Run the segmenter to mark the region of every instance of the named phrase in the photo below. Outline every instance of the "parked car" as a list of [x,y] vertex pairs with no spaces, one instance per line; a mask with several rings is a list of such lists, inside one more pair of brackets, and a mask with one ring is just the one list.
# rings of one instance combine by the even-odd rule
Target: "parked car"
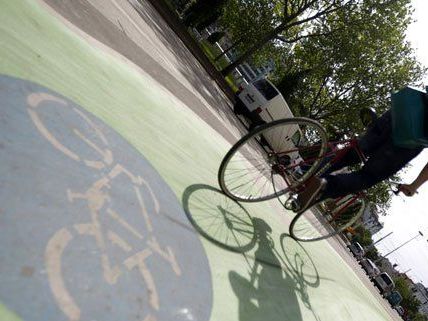
[[392,291],[388,296],[387,294],[386,298],[390,304],[390,305],[394,307],[395,306],[399,304],[402,300],[402,298],[401,294],[397,291]]
[[268,80],[263,78],[248,84],[243,84],[235,96],[234,113],[242,115],[250,121],[250,129],[267,122],[280,119],[294,117],[290,109],[282,95],[276,87]]
[[365,252],[362,246],[357,242],[354,242],[349,245],[348,246],[348,247],[353,255],[355,255],[353,256],[359,260],[362,259],[365,253]]
[[385,272],[383,272],[377,276],[373,279],[375,286],[379,289],[382,294],[386,296],[387,295],[395,288],[395,284],[391,277]]
[[404,314],[405,312],[403,307],[401,306],[395,306],[394,308],[400,316],[404,316]]
[[367,274],[368,276],[372,278],[380,274],[381,273],[379,269],[371,260],[367,258],[363,258],[360,262],[360,264]]

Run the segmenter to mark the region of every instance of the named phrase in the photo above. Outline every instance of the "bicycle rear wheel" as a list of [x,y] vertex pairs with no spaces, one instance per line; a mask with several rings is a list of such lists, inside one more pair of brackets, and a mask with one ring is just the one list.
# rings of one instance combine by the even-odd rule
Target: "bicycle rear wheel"
[[292,237],[296,240],[305,242],[310,241],[315,241],[325,239],[343,232],[356,223],[363,214],[366,207],[365,200],[356,196],[350,196],[335,200],[326,200],[316,204],[310,208],[297,214],[293,219],[290,225],[289,232]]
[[219,185],[225,194],[238,201],[253,202],[267,200],[282,195],[301,184],[315,172],[327,148],[327,139],[325,131],[318,122],[305,118],[292,118],[279,120],[263,125],[241,138],[227,153],[221,163],[218,174]]

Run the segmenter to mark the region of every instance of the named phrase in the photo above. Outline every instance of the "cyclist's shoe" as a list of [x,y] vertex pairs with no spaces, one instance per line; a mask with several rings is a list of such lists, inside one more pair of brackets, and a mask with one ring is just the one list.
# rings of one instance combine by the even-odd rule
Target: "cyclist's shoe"
[[303,211],[311,206],[319,199],[320,193],[325,187],[327,180],[313,176],[305,183],[305,189],[297,195],[297,200],[299,204],[299,212]]

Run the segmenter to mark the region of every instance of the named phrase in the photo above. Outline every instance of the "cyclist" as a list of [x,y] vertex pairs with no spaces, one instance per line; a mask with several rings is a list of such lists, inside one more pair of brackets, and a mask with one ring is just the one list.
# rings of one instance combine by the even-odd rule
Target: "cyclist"
[[[391,110],[389,110],[374,121],[363,136],[358,141],[360,149],[369,160],[358,171],[347,173],[334,175],[331,173],[342,168],[360,163],[361,161],[356,151],[352,150],[345,155],[342,160],[333,165],[328,172],[320,177],[315,176],[309,179],[303,191],[297,197],[300,209],[303,210],[315,203],[330,198],[336,198],[367,189],[395,174],[414,158],[423,150],[424,146],[409,148],[401,147],[394,145],[392,131],[392,121]],[[403,193],[408,196],[414,195],[419,187],[428,179],[428,162],[418,176],[411,184],[402,184],[399,189]]]

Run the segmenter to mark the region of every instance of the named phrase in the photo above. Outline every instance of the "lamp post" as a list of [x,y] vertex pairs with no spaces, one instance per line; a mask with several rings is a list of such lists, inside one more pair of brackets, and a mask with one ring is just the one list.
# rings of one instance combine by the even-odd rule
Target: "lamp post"
[[378,240],[374,242],[367,247],[365,249],[366,252],[374,248],[376,244],[380,242],[391,235],[394,232],[391,232],[386,235],[382,237]]
[[420,231],[417,232],[419,233],[415,236],[411,238],[394,249],[381,257],[382,258],[377,259],[376,262],[380,261],[381,259],[386,257],[392,253],[399,249],[413,240],[420,236],[423,236],[423,233]]

